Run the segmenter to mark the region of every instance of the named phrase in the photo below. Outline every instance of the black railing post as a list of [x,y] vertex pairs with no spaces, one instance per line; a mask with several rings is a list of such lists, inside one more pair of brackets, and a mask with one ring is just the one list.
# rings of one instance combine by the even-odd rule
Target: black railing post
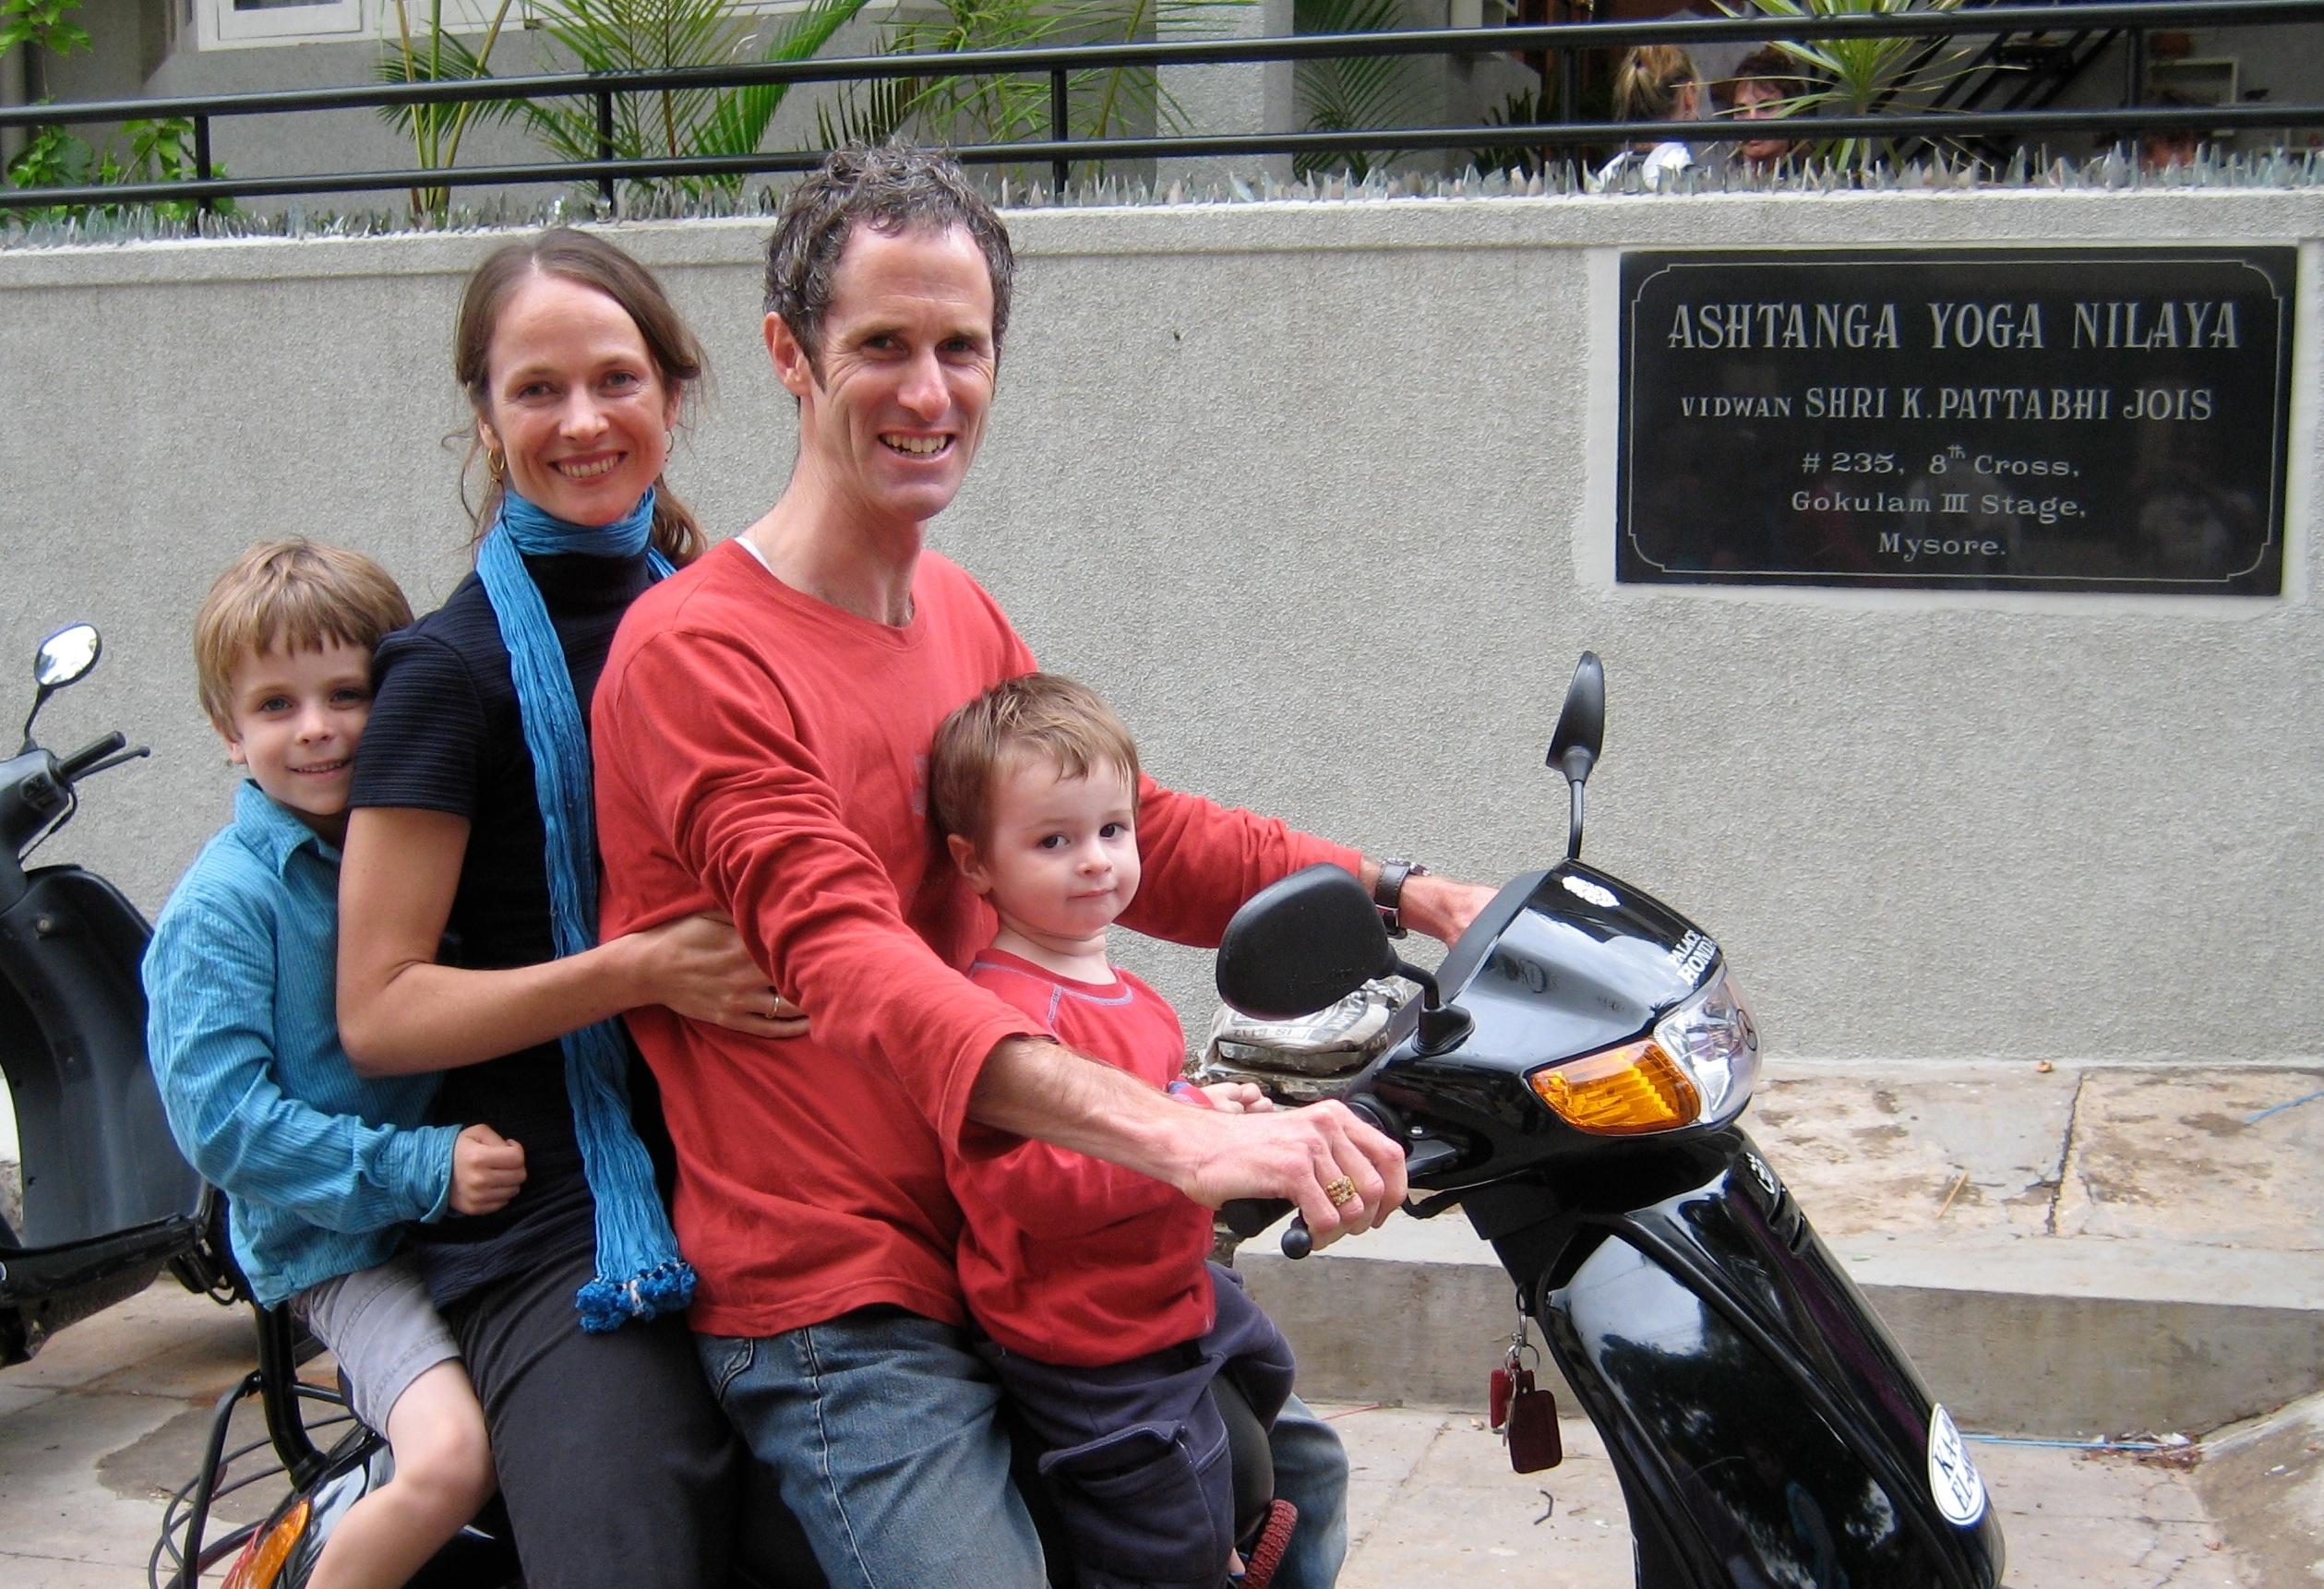
[[[213,176],[210,120],[207,115],[196,115],[192,120],[195,154],[195,174],[198,181],[208,183]],[[206,195],[198,201],[198,211],[203,214],[215,213],[215,200]]]
[[[1067,90],[1067,75],[1061,67],[1050,72],[1050,108],[1049,127],[1051,138],[1061,143],[1069,137]],[[1052,159],[1052,175],[1058,199],[1062,201],[1069,178],[1069,162],[1061,155]]]
[[2126,30],[2125,107],[2134,107],[2144,103],[2147,97],[2148,52],[2148,38],[2144,29],[2134,27]]
[[[600,88],[596,92],[598,159],[608,163],[615,158],[614,138],[613,90]],[[609,174],[600,176],[598,185],[601,202],[612,212],[617,213],[617,198],[615,179]]]

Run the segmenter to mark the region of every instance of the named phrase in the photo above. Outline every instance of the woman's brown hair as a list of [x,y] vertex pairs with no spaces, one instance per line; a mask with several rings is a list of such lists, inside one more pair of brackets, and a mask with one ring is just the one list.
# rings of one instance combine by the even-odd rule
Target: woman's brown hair
[[[480,418],[489,416],[489,351],[504,307],[519,284],[534,276],[554,276],[599,291],[621,306],[638,329],[665,386],[682,404],[706,372],[703,352],[651,272],[624,252],[592,234],[570,228],[556,228],[497,249],[479,265],[466,283],[456,324],[455,374]],[[656,480],[652,543],[675,564],[686,564],[707,549],[707,541],[695,518],[661,478]],[[497,514],[504,487],[500,479],[488,476],[482,501],[469,508],[481,538]],[[461,499],[466,506],[468,472],[485,449],[480,437],[473,439],[461,467]]]

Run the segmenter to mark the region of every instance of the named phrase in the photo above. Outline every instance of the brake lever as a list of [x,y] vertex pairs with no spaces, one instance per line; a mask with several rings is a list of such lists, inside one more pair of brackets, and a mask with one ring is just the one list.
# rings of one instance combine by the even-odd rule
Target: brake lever
[[136,759],[150,757],[150,747],[139,746],[125,749],[106,757],[85,769],[78,775],[78,779],[85,779]]

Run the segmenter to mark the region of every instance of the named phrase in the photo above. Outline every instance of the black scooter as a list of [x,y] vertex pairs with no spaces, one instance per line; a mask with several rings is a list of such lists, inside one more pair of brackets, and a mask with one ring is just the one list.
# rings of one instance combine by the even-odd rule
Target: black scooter
[[[1736,1120],[1749,1101],[1759,1065],[1757,1031],[1710,936],[1623,880],[1579,863],[1584,785],[1602,745],[1605,687],[1599,659],[1583,654],[1547,758],[1572,785],[1568,854],[1563,864],[1511,880],[1431,974],[1401,961],[1368,893],[1342,869],[1318,866],[1287,878],[1250,900],[1228,926],[1217,962],[1217,986],[1230,1007],[1265,1021],[1291,1021],[1354,994],[1372,978],[1403,977],[1421,989],[1343,1083],[1318,1088],[1313,1052],[1279,1057],[1242,1044],[1214,1075],[1252,1080],[1293,1102],[1334,1093],[1406,1147],[1415,1214],[1428,1218],[1457,1204],[1494,1248],[1616,1465],[1634,1532],[1635,1580],[1645,1589],[1752,1589],[1779,1584],[1854,1589],[1995,1589],[2004,1567],[2004,1542],[1983,1483],[1956,1430]],[[1555,1430],[1513,1355],[1512,1452]],[[1295,1223],[1282,1239],[1293,1258],[1308,1250],[1307,1232]]]
[[83,623],[53,633],[36,651],[36,694],[18,754],[0,765],[0,1060],[15,1111],[22,1177],[20,1214],[0,1210],[0,1367],[27,1361],[56,1331],[145,1289],[166,1265],[188,1289],[232,1300],[221,1203],[182,1157],[170,1135],[145,1053],[146,1001],[138,971],[150,929],[133,905],[110,882],[74,865],[26,869],[26,857],[75,814],[78,783],[149,752],[114,733],[62,758],[35,744],[32,725],[47,698],[91,671],[102,651],[98,630]]

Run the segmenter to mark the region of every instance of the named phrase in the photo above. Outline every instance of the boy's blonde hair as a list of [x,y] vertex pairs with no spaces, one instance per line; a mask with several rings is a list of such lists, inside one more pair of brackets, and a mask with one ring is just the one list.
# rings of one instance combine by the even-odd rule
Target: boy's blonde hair
[[981,845],[988,836],[993,781],[1001,770],[1040,760],[1055,767],[1062,778],[1084,778],[1098,768],[1120,768],[1130,783],[1134,813],[1140,773],[1136,747],[1126,726],[1093,689],[1065,675],[1036,672],[1006,681],[952,712],[938,729],[928,770],[929,808],[940,837],[959,836]]
[[222,732],[231,725],[232,674],[247,658],[270,651],[319,650],[335,642],[372,650],[389,633],[413,621],[410,605],[395,580],[374,560],[357,552],[295,539],[253,544],[217,578],[195,617],[193,640],[198,694],[204,711]]

